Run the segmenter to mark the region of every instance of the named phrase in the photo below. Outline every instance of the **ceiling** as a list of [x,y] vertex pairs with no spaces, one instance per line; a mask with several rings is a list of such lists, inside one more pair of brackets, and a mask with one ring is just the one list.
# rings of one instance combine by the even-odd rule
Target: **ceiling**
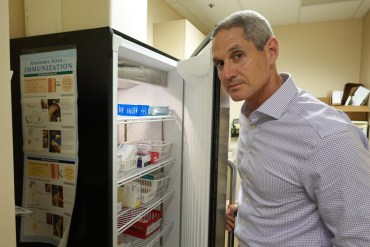
[[165,0],[168,4],[205,34],[208,34],[217,23],[225,17],[233,12],[245,9],[252,9],[259,12],[267,18],[272,25],[282,25],[317,22],[351,19],[356,18],[361,18],[367,13],[370,8],[370,0],[278,0],[189,0]]

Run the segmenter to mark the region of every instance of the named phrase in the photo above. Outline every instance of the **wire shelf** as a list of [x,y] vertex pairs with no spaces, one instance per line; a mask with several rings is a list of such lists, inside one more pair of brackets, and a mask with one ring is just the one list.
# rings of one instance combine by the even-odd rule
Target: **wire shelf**
[[126,235],[124,242],[126,244],[131,244],[128,246],[137,247],[151,247],[155,245],[161,238],[165,236],[169,233],[173,226],[173,222],[165,221],[164,220],[159,230],[157,231],[152,235],[146,239],[142,239],[136,238],[132,236]]
[[121,186],[129,182],[139,178],[154,171],[167,166],[172,165],[174,164],[175,160],[173,157],[169,157],[154,164],[149,165],[143,168],[134,168],[134,169],[127,172],[118,172],[117,181],[117,186]]
[[117,118],[118,124],[124,124],[141,123],[146,122],[144,123],[151,122],[157,122],[168,121],[172,121],[177,119],[177,116],[173,115],[163,115],[159,116],[137,116],[139,117],[131,116],[120,116]]
[[123,210],[118,213],[117,220],[117,231],[118,235],[125,231],[137,221],[141,219],[143,217],[153,209],[160,205],[162,203],[170,198],[174,195],[174,191],[172,190],[168,190],[156,196],[154,199],[147,203],[141,205],[141,207],[136,209],[128,208],[123,208]]

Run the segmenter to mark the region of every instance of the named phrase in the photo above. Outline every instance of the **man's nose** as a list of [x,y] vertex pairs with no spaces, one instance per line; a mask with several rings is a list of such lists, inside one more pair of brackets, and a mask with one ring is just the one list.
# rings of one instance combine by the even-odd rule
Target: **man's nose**
[[235,69],[232,63],[228,62],[226,62],[225,61],[223,70],[224,76],[226,79],[230,79],[234,77],[235,75]]

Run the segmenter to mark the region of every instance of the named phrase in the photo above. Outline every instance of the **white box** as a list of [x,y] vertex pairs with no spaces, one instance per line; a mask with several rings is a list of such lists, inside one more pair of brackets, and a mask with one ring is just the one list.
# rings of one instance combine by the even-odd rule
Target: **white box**
[[123,211],[122,210],[122,202],[118,202],[117,205],[117,212]]
[[119,144],[117,148],[117,154],[121,156],[121,160],[128,160],[133,158],[137,155],[138,151],[137,147],[135,145],[127,144]]
[[137,167],[142,168],[147,167],[145,166],[150,165],[151,159],[151,155],[142,155],[138,157],[137,166]]
[[332,91],[332,105],[341,105],[341,101],[343,96],[343,91],[339,91],[335,90],[336,91]]
[[350,105],[361,106],[359,105],[364,105],[367,99],[370,92],[370,90],[361,86],[359,86],[359,87],[355,92],[351,99]]
[[118,187],[117,189],[118,197],[118,202],[121,202],[124,207],[136,208],[140,207],[141,203],[141,187],[140,183],[136,182],[129,182],[122,187]]

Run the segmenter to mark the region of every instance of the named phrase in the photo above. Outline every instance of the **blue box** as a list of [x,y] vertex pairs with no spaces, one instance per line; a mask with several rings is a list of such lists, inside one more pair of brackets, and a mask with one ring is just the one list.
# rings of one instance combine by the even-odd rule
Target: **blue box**
[[149,105],[140,105],[122,104],[118,104],[118,115],[123,116],[147,116],[148,114]]

